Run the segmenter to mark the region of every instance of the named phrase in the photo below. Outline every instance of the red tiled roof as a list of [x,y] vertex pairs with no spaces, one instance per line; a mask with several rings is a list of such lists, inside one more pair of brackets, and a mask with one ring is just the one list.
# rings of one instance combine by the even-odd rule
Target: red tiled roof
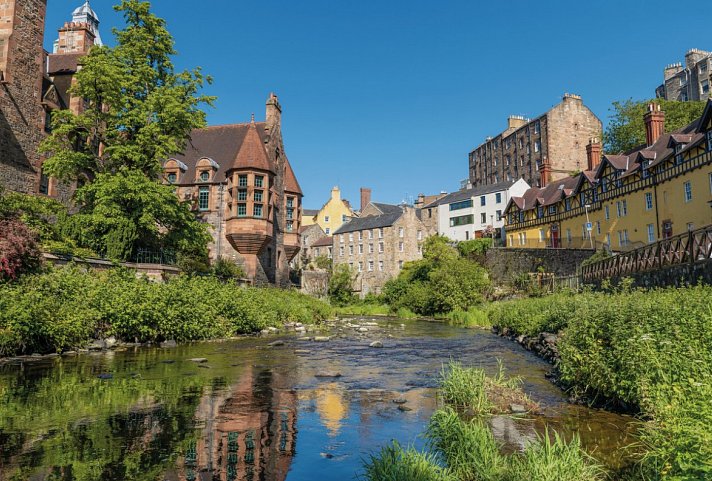
[[289,162],[285,157],[286,162],[285,165],[285,191],[292,193],[300,194],[301,196],[302,191],[297,179]]
[[79,59],[87,54],[83,53],[62,53],[60,54],[51,54],[47,56],[48,63],[47,64],[47,73],[51,75],[59,73],[73,73],[77,71]]
[[250,168],[275,172],[274,167],[268,158],[263,139],[259,134],[255,123],[251,122],[248,126],[247,131],[237,153],[228,170]]

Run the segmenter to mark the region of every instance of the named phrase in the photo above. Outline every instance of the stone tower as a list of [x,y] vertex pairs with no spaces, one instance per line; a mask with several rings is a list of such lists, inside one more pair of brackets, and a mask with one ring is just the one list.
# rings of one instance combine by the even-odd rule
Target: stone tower
[[99,20],[97,15],[93,10],[87,0],[83,5],[75,9],[72,14],[72,20],[65,23],[63,27],[59,29],[59,37],[54,43],[53,53],[86,53],[94,45],[102,45],[101,38],[99,32]]

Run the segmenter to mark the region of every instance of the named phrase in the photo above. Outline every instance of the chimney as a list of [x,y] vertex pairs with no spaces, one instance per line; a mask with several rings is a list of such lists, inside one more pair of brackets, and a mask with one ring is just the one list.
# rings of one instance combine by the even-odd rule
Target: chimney
[[650,103],[648,106],[648,112],[645,114],[644,119],[646,131],[646,143],[648,147],[653,145],[664,132],[665,114],[661,109],[659,104]]
[[597,168],[598,165],[600,164],[602,152],[602,146],[598,138],[591,138],[586,146],[586,150],[588,162],[588,170],[591,171]]
[[540,188],[546,187],[551,181],[551,165],[547,156],[546,155],[543,159],[542,167],[540,171]]
[[371,189],[369,188],[362,187],[360,190],[360,207],[362,213],[366,207],[371,201]]
[[278,98],[274,93],[270,93],[266,103],[266,124],[265,129],[268,137],[267,142],[269,141],[269,137],[272,132],[280,130],[281,118],[281,107],[279,103]]
[[524,116],[518,115],[510,115],[508,118],[508,126],[507,130],[515,130],[525,125],[529,121]]

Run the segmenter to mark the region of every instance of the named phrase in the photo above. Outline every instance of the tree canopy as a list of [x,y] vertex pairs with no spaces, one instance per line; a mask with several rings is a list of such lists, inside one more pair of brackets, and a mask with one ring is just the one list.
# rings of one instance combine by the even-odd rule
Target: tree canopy
[[643,119],[650,103],[658,104],[665,113],[665,125],[666,131],[674,131],[690,123],[701,115],[706,103],[691,101],[687,102],[671,101],[660,99],[635,101],[631,99],[622,101],[614,101],[610,110],[609,123],[604,133],[604,145],[606,153],[615,154],[629,151],[644,144],[646,140],[645,124]]
[[175,54],[174,43],[163,19],[152,14],[149,1],[124,0],[114,9],[122,13],[126,24],[122,30],[114,29],[117,42],[116,47],[96,46],[83,58],[70,92],[73,97],[83,99],[83,108],[77,113],[67,110],[53,112],[52,131],[40,147],[48,157],[42,168],[46,174],[68,181],[76,181],[79,186],[74,196],[79,211],[69,219],[67,231],[78,244],[117,260],[129,260],[139,247],[172,249],[180,251],[204,252],[209,238],[207,231],[173,193],[170,187],[161,185],[159,177],[163,161],[183,150],[192,130],[206,125],[205,114],[200,107],[212,105],[214,98],[201,93],[202,87],[211,80],[198,69],[176,72],[172,60]]

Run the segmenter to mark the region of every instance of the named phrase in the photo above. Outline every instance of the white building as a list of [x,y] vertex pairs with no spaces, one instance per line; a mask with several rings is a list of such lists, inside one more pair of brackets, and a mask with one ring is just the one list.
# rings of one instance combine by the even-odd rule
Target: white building
[[424,209],[437,207],[437,215],[438,223],[437,228],[438,234],[445,236],[453,240],[462,241],[491,235],[492,229],[495,229],[495,236],[499,237],[504,223],[502,216],[511,196],[520,197],[530,186],[525,180],[520,180],[463,189],[452,193],[424,207]]

